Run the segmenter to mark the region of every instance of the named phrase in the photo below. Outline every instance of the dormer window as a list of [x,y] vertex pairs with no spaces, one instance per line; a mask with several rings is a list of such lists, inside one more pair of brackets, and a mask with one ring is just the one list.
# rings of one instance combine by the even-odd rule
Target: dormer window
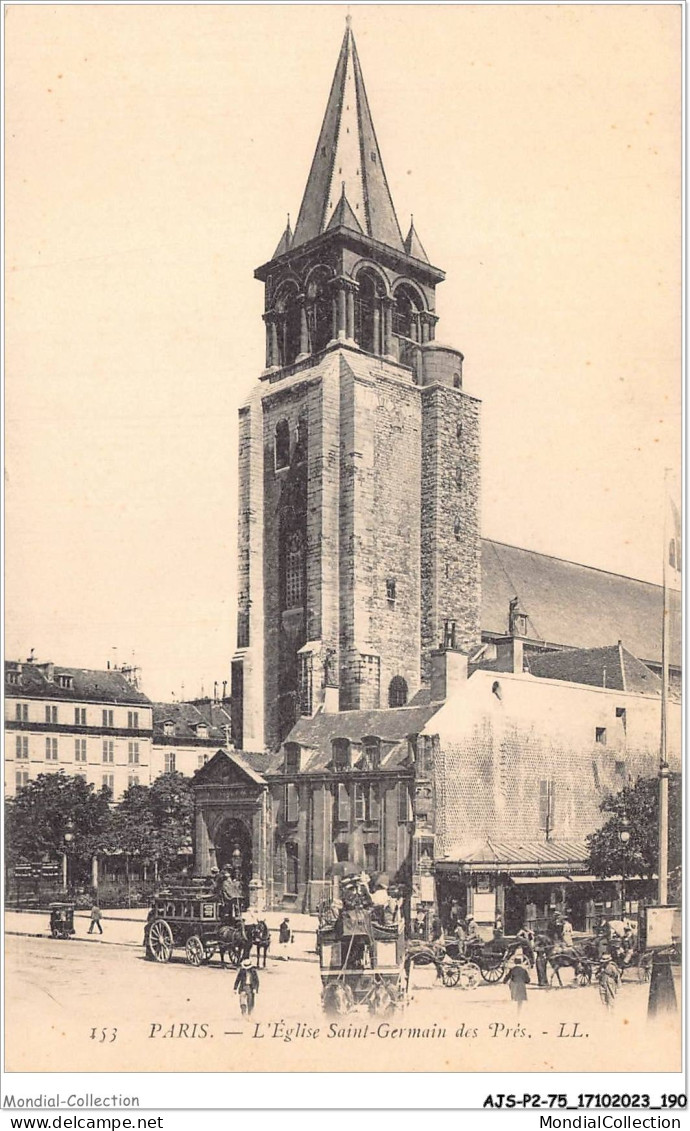
[[373,736],[367,736],[362,739],[362,749],[363,755],[362,760],[363,768],[367,770],[374,770],[379,768],[380,762],[380,738]]
[[332,740],[332,755],[333,769],[337,772],[351,769],[351,752],[350,741],[345,738],[337,738]]
[[15,686],[19,684],[19,672],[6,672],[6,681],[8,685]]
[[301,749],[298,743],[288,743],[285,747],[285,772],[288,774],[296,774],[300,772],[301,764]]
[[197,725],[197,737],[204,739],[208,739],[208,724],[202,723]]
[[66,689],[72,689],[74,681],[72,675],[58,675],[58,684],[61,688]]
[[165,736],[169,737],[174,736],[175,732],[175,727],[174,723],[170,721],[165,721],[163,727],[163,731]]

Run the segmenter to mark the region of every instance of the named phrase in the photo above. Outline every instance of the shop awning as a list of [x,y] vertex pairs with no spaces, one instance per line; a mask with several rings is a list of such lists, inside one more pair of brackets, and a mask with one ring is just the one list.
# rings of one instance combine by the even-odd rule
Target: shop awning
[[528,873],[549,878],[562,877],[562,882],[584,871],[588,854],[588,848],[584,841],[553,841],[549,840],[501,841],[488,839],[451,847],[445,859],[436,861],[436,871],[465,874],[490,873],[503,873],[513,876]]
[[604,880],[593,875],[574,875],[570,876],[556,875],[546,875],[526,876],[522,875],[512,877],[512,883],[518,885],[572,883],[600,883],[619,880],[623,877],[617,876],[612,876],[608,877]]

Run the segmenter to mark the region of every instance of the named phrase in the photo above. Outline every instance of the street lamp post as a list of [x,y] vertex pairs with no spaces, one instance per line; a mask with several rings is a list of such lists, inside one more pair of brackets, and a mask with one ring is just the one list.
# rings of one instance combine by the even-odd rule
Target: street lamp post
[[630,832],[629,821],[625,812],[624,812],[621,818],[618,831],[618,837],[623,850],[622,867],[621,894],[621,916],[624,917],[626,910],[626,891],[627,869],[627,848],[630,838]]
[[69,847],[73,839],[73,822],[68,820],[63,837],[65,845],[65,849],[62,855],[62,888],[66,893],[68,886],[68,857]]

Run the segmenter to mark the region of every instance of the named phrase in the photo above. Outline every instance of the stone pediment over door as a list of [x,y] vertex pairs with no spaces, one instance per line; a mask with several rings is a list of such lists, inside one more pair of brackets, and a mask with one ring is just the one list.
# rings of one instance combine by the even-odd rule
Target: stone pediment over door
[[266,779],[259,773],[254,770],[237,754],[223,750],[219,750],[194,776],[194,787],[201,786],[220,786],[234,790],[257,794],[266,786]]

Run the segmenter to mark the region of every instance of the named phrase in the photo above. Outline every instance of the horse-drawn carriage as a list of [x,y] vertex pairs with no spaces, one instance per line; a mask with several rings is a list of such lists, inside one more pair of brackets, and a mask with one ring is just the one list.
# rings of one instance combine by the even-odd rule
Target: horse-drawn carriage
[[402,921],[386,924],[378,921],[369,907],[341,908],[331,921],[322,922],[317,933],[322,987],[322,1006],[326,1013],[335,1015],[346,1014],[359,1007],[366,1006],[372,1014],[387,1015],[405,1003],[405,976],[404,963],[405,953],[404,926]]
[[405,960],[406,988],[408,988],[413,967],[434,965],[438,979],[448,989],[459,985],[461,989],[470,989],[477,985],[480,980],[482,973],[480,966],[465,955],[461,954],[450,945],[448,946],[438,941],[434,943],[426,943],[414,940],[408,944]]
[[161,890],[154,898],[145,930],[144,944],[147,958],[161,963],[170,961],[175,948],[184,949],[187,964],[197,967],[209,962],[215,953],[219,954],[221,967],[225,966],[225,954],[232,965],[239,965],[240,961],[249,955],[253,946],[257,947],[257,964],[263,951],[263,966],[266,966],[266,953],[270,944],[270,934],[265,922],[246,923],[241,916],[231,915],[224,902],[212,891],[192,884]]
[[50,915],[50,930],[53,938],[68,939],[75,934],[74,921],[74,905],[69,903],[60,903],[56,902],[49,905]]

